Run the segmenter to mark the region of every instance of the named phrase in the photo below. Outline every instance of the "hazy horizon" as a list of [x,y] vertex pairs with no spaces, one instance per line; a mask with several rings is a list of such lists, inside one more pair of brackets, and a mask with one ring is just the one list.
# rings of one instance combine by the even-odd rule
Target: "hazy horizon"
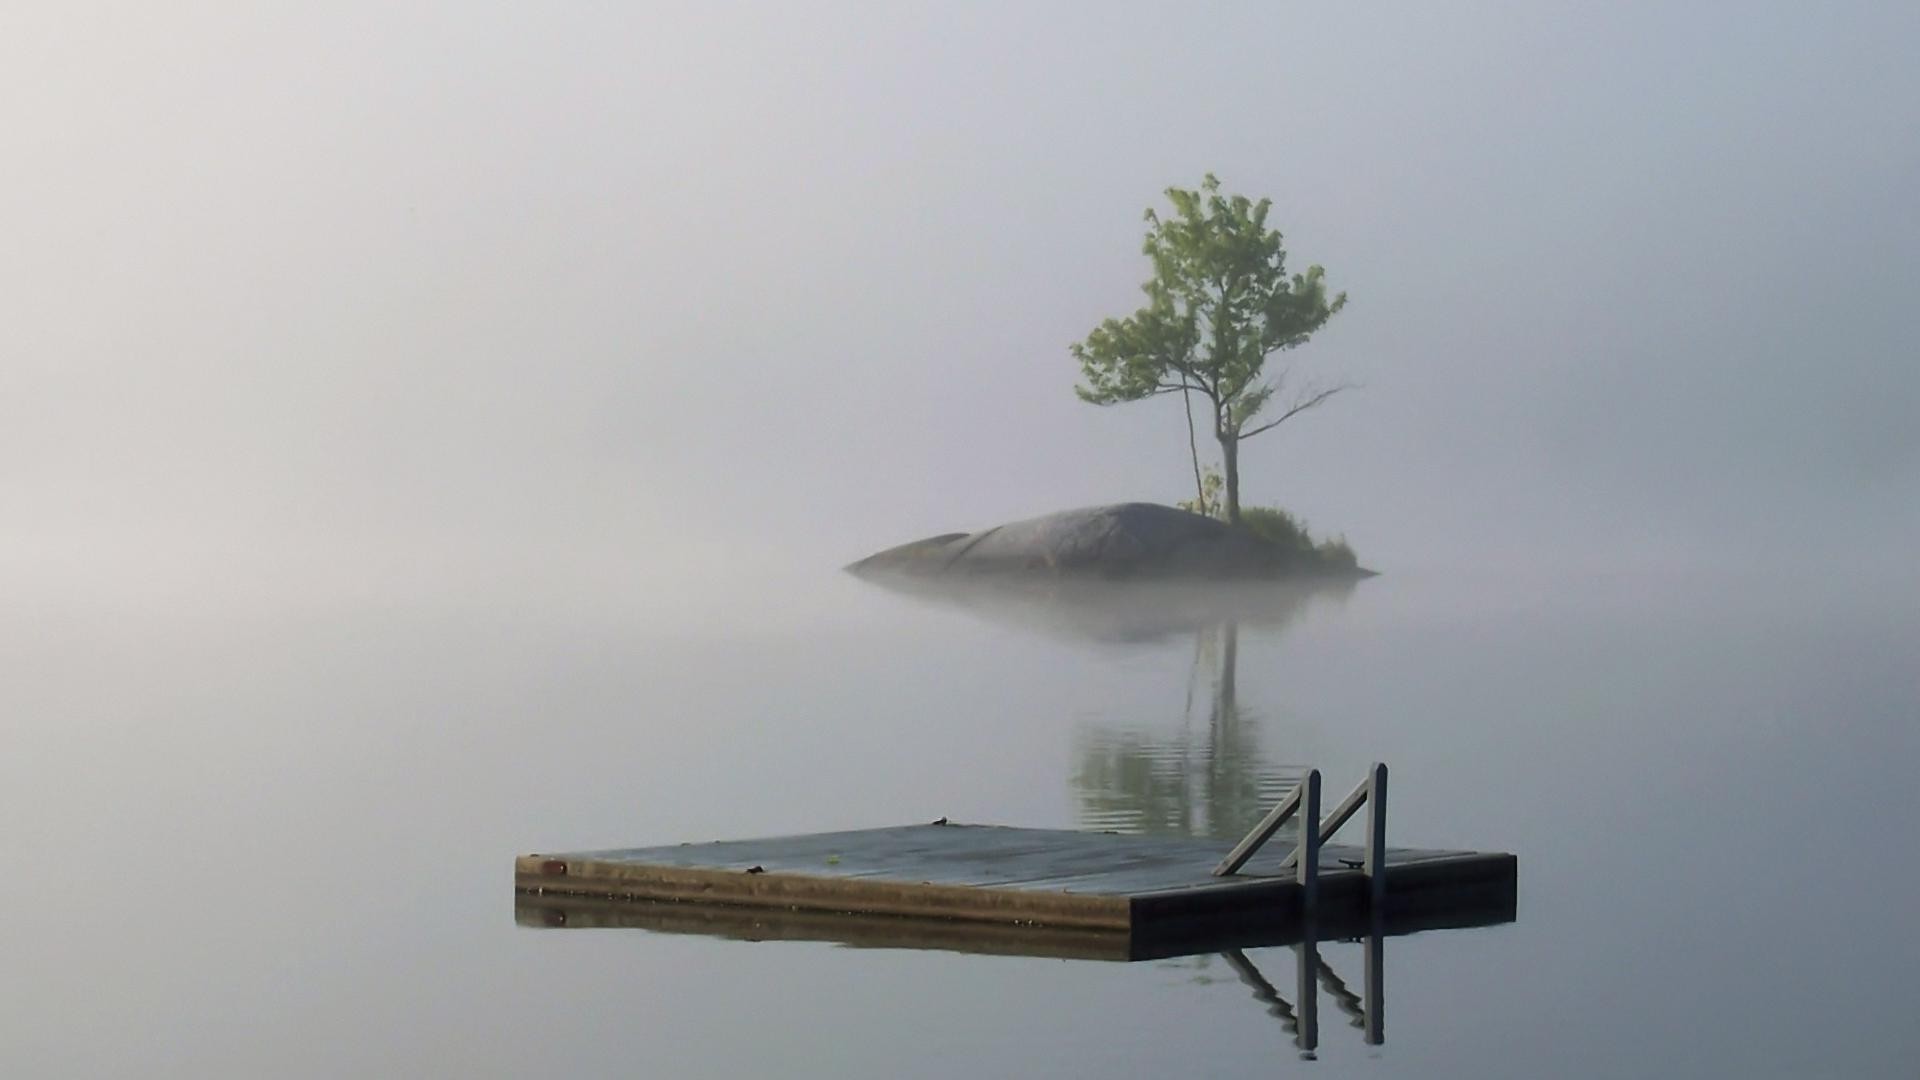
[[1203,16],[1143,7],[787,11],[696,6],[522,11],[466,5],[337,5],[306,12],[15,7],[0,23],[13,230],[0,270],[11,305],[0,407],[1,575],[9,592],[51,603],[471,595],[492,583],[560,597],[668,595],[686,577],[824,568],[918,535],[1117,499],[1179,500],[1191,482],[1177,407],[1165,400],[1101,410],[1076,401],[1067,344],[1139,299],[1141,211],[1212,170],[1234,191],[1273,197],[1295,264],[1320,263],[1353,300],[1296,361],[1364,387],[1246,446],[1246,499],[1285,505],[1388,571],[1684,574],[1848,566],[1916,584],[1909,554],[1920,529],[1920,376],[1911,363],[1920,75],[1909,62],[1920,12],[1725,7],[1212,8]]

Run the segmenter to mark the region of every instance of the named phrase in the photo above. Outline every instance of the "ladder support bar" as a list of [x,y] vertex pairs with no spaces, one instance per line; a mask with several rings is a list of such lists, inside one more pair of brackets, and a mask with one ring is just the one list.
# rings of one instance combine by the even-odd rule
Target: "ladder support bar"
[[1214,876],[1228,876],[1238,871],[1289,819],[1299,808],[1303,795],[1304,784],[1297,786],[1244,837],[1212,872]]

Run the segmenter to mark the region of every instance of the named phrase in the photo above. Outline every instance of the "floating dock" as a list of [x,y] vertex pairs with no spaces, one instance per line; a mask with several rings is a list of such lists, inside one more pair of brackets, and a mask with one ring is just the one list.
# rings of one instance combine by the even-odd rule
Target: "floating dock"
[[[520,856],[514,869],[520,922],[548,926],[633,926],[740,937],[833,940],[856,944],[1134,960],[1238,943],[1286,944],[1306,933],[1339,934],[1343,926],[1374,925],[1374,933],[1512,921],[1518,864],[1511,854],[1299,843],[1299,820],[1284,830],[1279,812],[1254,847],[1274,838],[1278,850],[1262,861],[1237,848],[1238,865],[1223,870],[1221,844],[1203,839],[944,823],[673,846]],[[1315,857],[1312,873],[1297,865],[1303,849]]]

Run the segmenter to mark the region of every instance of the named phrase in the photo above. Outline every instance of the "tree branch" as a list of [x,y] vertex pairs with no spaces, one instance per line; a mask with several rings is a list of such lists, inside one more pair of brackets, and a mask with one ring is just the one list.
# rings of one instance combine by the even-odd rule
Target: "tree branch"
[[1183,379],[1176,382],[1158,384],[1149,392],[1148,396],[1155,396],[1166,393],[1188,391],[1198,392],[1211,398],[1212,394],[1206,387],[1194,381]]
[[1238,437],[1243,441],[1273,428],[1299,413],[1317,406],[1341,391],[1352,388],[1352,384],[1342,384],[1304,397],[1275,419],[1250,431],[1241,433]]

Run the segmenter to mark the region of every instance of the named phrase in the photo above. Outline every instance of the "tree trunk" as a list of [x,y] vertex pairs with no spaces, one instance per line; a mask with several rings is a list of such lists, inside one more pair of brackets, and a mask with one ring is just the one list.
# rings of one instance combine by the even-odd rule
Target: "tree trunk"
[[1239,831],[1242,827],[1239,791],[1243,789],[1241,771],[1242,759],[1237,754],[1241,741],[1237,729],[1241,718],[1237,706],[1237,623],[1230,622],[1207,631],[1218,635],[1220,647],[1218,674],[1215,681],[1206,757],[1207,785],[1204,797],[1210,833],[1222,839]]
[[1195,428],[1192,415],[1189,391],[1183,385],[1182,390],[1183,409],[1185,413],[1189,437],[1190,456],[1196,487],[1196,509],[1202,515],[1210,515],[1202,473],[1198,458]]
[[1241,506],[1239,496],[1239,479],[1237,453],[1239,440],[1236,433],[1220,432],[1218,436],[1223,457],[1223,476],[1228,523],[1238,524],[1241,520]]
[[1222,629],[1223,645],[1218,679],[1216,683],[1216,703],[1222,716],[1237,716],[1237,660],[1238,622],[1227,622]]

